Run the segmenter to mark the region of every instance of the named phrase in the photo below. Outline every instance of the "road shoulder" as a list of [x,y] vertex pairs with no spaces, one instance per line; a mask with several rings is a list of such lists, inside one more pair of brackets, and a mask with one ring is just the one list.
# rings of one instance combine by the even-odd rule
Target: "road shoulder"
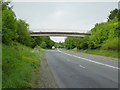
[[46,59],[45,58],[44,54],[43,53],[43,58],[41,62],[40,71],[40,78],[39,76],[40,80],[38,85],[37,88],[58,88],[58,87],[57,83],[56,83],[52,73],[50,70],[49,66]]

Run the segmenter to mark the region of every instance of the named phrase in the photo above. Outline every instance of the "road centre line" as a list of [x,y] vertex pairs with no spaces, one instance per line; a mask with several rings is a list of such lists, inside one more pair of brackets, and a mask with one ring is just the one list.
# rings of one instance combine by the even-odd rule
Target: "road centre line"
[[101,65],[109,67],[116,69],[120,69],[120,68],[116,67],[106,64],[94,61],[93,61],[89,59],[84,58],[76,56],[76,55],[69,54],[59,50],[59,48],[57,51],[67,55],[72,56],[78,58],[83,59],[87,61],[95,63]]
[[79,64],[80,67],[85,68],[84,66],[80,65]]

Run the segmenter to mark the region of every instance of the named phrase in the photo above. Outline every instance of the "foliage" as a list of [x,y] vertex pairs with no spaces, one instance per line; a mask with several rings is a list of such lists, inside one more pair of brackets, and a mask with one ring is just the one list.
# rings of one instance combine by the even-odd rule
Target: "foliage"
[[41,45],[42,41],[42,37],[32,37],[32,47],[39,46]]
[[[71,51],[72,51],[86,53],[96,55],[100,55],[109,57],[118,58],[119,56],[118,51],[109,50],[108,52],[108,50],[100,49],[89,49],[83,50],[79,50],[75,48],[73,49],[68,50]],[[115,60],[114,58],[113,60]]]
[[[82,52],[83,52],[96,55],[100,55],[109,57],[118,58],[118,51],[109,50],[108,52],[108,50],[98,49],[87,49],[89,50],[81,51]],[[113,58],[113,60],[114,60],[114,59]]]
[[64,48],[65,47],[63,42],[59,42],[59,43],[56,42],[54,46],[56,47],[54,48]]
[[[31,37],[30,34],[29,28],[29,24],[27,24],[24,20],[18,19],[20,20],[17,20],[15,14],[12,10],[12,5],[10,8],[10,2],[2,2],[2,11],[3,9],[2,16],[2,27],[3,25],[2,32],[2,42],[7,45],[12,45],[14,41],[16,41],[24,45],[31,47],[35,47],[37,45],[41,46],[40,45],[42,44],[42,48],[43,47],[46,48],[53,48],[51,47],[55,44],[54,43],[49,37]],[[43,43],[44,43],[45,46],[43,46],[42,42]]]
[[84,50],[88,48],[88,37],[84,37],[86,38],[81,38],[77,40],[78,43],[76,45],[77,49],[80,49],[78,50],[83,49]]
[[46,42],[43,41],[40,46],[43,48],[46,48],[47,46]]
[[118,15],[120,10],[116,9],[115,9],[111,11],[109,17],[108,15],[108,20],[116,18],[118,18]]
[[112,20],[111,20],[108,22],[97,24],[95,26],[91,31],[92,34],[89,38],[89,48],[92,49],[100,48],[102,44],[102,42],[103,44],[106,40],[111,39],[115,37],[118,37],[118,32],[120,32],[120,30],[118,30],[118,25],[117,18],[116,18]]
[[68,49],[72,49],[76,47],[76,46],[77,41],[76,43],[77,39],[76,37],[67,37],[65,40],[65,48]]
[[[30,48],[30,47],[34,47],[38,45],[41,45],[41,43],[45,42],[46,44],[47,45],[43,44],[42,46],[43,46],[46,48],[53,48],[51,47],[55,44],[54,43],[49,37],[34,37],[34,38],[30,36],[29,26],[25,21],[20,19],[18,20],[17,21],[15,13],[12,11],[12,7],[9,6],[10,2],[2,2],[2,41],[3,45],[2,50],[2,76],[3,74],[2,81],[2,87],[5,88],[28,88],[33,86],[30,83],[31,77],[32,79],[32,75],[34,72],[34,70],[38,69],[40,66],[40,57],[39,57],[42,51],[40,50],[42,49],[34,49],[34,50]],[[30,46],[29,47],[25,47],[28,46]]]
[[22,44],[27,46],[31,46],[31,39],[28,26],[30,26],[23,20],[17,20],[17,34],[19,35],[17,39],[18,42]]
[[102,49],[109,50],[120,50],[119,46],[117,45],[119,45],[118,42],[120,39],[120,38],[116,37],[116,38],[106,40],[106,42],[102,45]]
[[66,38],[65,43],[65,48],[67,49],[71,49],[76,48],[80,50],[91,49],[99,49],[114,50],[119,50],[118,45],[118,39],[119,41],[118,37],[120,37],[119,34],[120,36],[120,27],[119,25],[120,21],[118,20],[119,12],[120,10],[116,9],[112,11],[111,10],[109,17],[108,15],[109,20],[106,22],[100,23],[96,23],[95,27],[93,28],[89,31],[92,35],[91,36],[87,36],[83,38],[75,37],[70,37]]
[[13,40],[14,40],[18,37],[16,33],[16,17],[13,11],[12,12],[12,8],[8,6],[9,3],[8,2],[4,2],[3,4],[2,2],[2,39],[3,43],[7,44],[11,44]]
[[47,44],[46,47],[46,48],[51,49],[52,47],[53,45],[54,47],[54,41],[51,40],[50,37],[42,37],[42,40]]
[[87,40],[87,36],[86,38],[80,37],[68,37],[67,39],[66,37],[65,44],[65,48],[68,49],[72,49],[76,47],[78,49],[86,49],[88,47]]
[[[17,43],[14,43],[13,46],[4,45],[3,43],[2,52],[3,50],[2,57],[2,61],[3,63],[2,70],[3,68],[2,73],[3,77],[2,78],[3,81],[2,82],[3,88],[26,88],[31,87],[31,84],[28,82],[32,79],[32,75],[36,68],[37,69],[38,69],[40,65],[40,58],[39,56],[41,52],[40,50],[32,50],[32,49]],[[9,51],[11,52],[8,52]]]
[[[33,43],[32,47],[35,47],[37,45],[43,47],[44,49],[48,49],[46,48],[50,49],[52,48],[53,45],[54,47],[55,42],[50,39],[50,37],[43,36],[41,37],[33,37]],[[44,47],[44,45],[45,45],[45,46]]]

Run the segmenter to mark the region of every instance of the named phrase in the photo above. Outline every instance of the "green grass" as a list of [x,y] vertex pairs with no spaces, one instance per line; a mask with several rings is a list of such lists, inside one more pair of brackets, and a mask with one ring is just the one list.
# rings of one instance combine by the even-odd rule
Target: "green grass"
[[0,90],[2,87],[2,44],[0,44]]
[[15,45],[9,46],[3,44],[2,49],[2,70],[3,68],[2,73],[2,88],[32,88],[33,86],[30,82],[32,78],[33,73],[40,67],[40,54],[44,51],[40,49],[34,50],[30,48],[17,43],[13,44]]
[[91,49],[85,50],[78,50],[75,48],[76,49],[72,49],[69,51],[74,51],[86,53],[97,55],[105,56],[109,57],[118,58],[118,51],[104,50],[100,49],[92,50]]

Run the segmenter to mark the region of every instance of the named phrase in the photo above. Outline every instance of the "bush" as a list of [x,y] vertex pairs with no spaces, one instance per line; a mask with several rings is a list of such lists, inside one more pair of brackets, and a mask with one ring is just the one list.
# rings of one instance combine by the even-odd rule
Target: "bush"
[[104,44],[102,45],[102,49],[109,50],[120,50],[119,47],[118,40],[120,40],[120,38],[116,37],[116,38],[106,40]]
[[43,41],[40,46],[45,49],[46,47],[47,49],[47,45],[46,42]]

